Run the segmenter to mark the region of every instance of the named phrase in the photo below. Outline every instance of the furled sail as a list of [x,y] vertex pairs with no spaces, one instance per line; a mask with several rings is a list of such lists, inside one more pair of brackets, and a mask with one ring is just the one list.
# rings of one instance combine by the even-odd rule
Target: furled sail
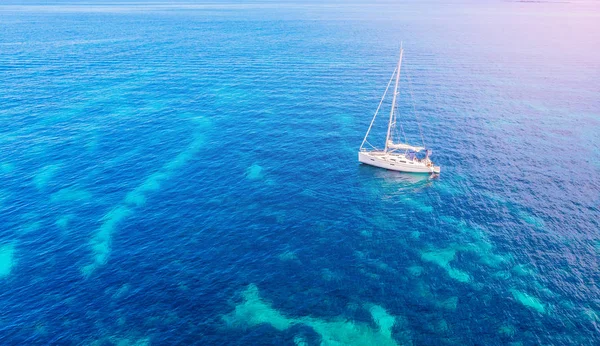
[[417,152],[419,152],[425,149],[424,147],[413,146],[408,144],[400,143],[393,143],[392,141],[388,141],[387,146],[390,149],[405,150],[409,150]]

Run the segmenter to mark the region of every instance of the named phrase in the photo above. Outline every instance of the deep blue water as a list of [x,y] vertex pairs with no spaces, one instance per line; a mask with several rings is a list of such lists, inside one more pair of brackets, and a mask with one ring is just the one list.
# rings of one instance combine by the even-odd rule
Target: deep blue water
[[[600,7],[592,2],[553,3],[485,2],[378,4],[209,4],[0,5],[0,344],[231,344],[362,345],[404,344],[427,345],[506,344],[600,345]],[[405,49],[399,109],[407,135],[418,142],[415,111],[442,173],[438,178],[390,172],[357,164],[357,150],[394,67],[401,39]],[[384,135],[384,123],[376,123],[375,137]]]

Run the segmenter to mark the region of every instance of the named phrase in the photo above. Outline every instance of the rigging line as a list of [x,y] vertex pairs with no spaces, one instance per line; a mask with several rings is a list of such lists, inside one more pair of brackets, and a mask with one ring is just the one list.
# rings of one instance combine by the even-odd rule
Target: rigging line
[[423,147],[426,147],[424,141],[422,130],[419,119],[417,115],[414,98],[412,88],[412,82],[410,76],[410,75],[407,70],[406,73],[409,84],[409,90],[411,97],[413,112],[415,116],[420,134],[420,135],[422,142]]
[[[394,113],[394,126],[396,134],[397,137],[397,118],[396,114],[400,113],[397,110],[398,106],[397,105],[395,106],[396,110]],[[406,135],[401,122],[400,121],[400,125],[401,133],[404,139],[404,143],[408,143]]]
[[387,85],[384,93],[377,108],[374,116],[370,124],[366,134],[361,145],[359,149],[362,149],[364,145],[367,140],[367,138],[374,123],[376,117],[378,113],[392,81],[395,73],[396,73],[397,67],[392,74],[389,81]]
[[365,143],[366,144],[368,144],[372,148],[376,150],[378,150],[376,147],[367,140]]

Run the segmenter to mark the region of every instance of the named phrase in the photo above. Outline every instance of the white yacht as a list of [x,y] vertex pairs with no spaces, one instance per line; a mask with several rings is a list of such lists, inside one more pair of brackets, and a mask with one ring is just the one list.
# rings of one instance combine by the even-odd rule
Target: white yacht
[[[396,68],[389,81],[385,91],[360,147],[358,155],[359,162],[370,165],[391,170],[403,172],[440,174],[440,167],[435,165],[430,159],[431,150],[426,149],[424,144],[421,146],[416,146],[406,143],[406,137],[404,142],[393,138],[398,137],[397,132],[396,121],[397,117],[396,104],[397,95],[399,94],[398,89],[403,52],[401,47],[399,60]],[[368,142],[368,137],[394,76],[395,76],[395,84],[384,149],[377,148]],[[421,136],[422,143],[424,143],[422,135]]]

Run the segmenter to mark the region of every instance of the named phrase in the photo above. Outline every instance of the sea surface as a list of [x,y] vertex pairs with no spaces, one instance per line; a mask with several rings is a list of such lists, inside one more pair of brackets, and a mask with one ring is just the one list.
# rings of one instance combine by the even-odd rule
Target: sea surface
[[[0,344],[139,345],[600,345],[600,4],[596,2],[415,1],[371,4],[338,2],[165,3],[92,1],[86,3],[14,1],[0,4]],[[395,66],[401,41],[404,49],[397,117],[410,143],[420,145],[419,124],[442,174],[437,176],[402,174],[358,164],[357,151]],[[369,141],[382,146],[389,106],[385,101]]]

